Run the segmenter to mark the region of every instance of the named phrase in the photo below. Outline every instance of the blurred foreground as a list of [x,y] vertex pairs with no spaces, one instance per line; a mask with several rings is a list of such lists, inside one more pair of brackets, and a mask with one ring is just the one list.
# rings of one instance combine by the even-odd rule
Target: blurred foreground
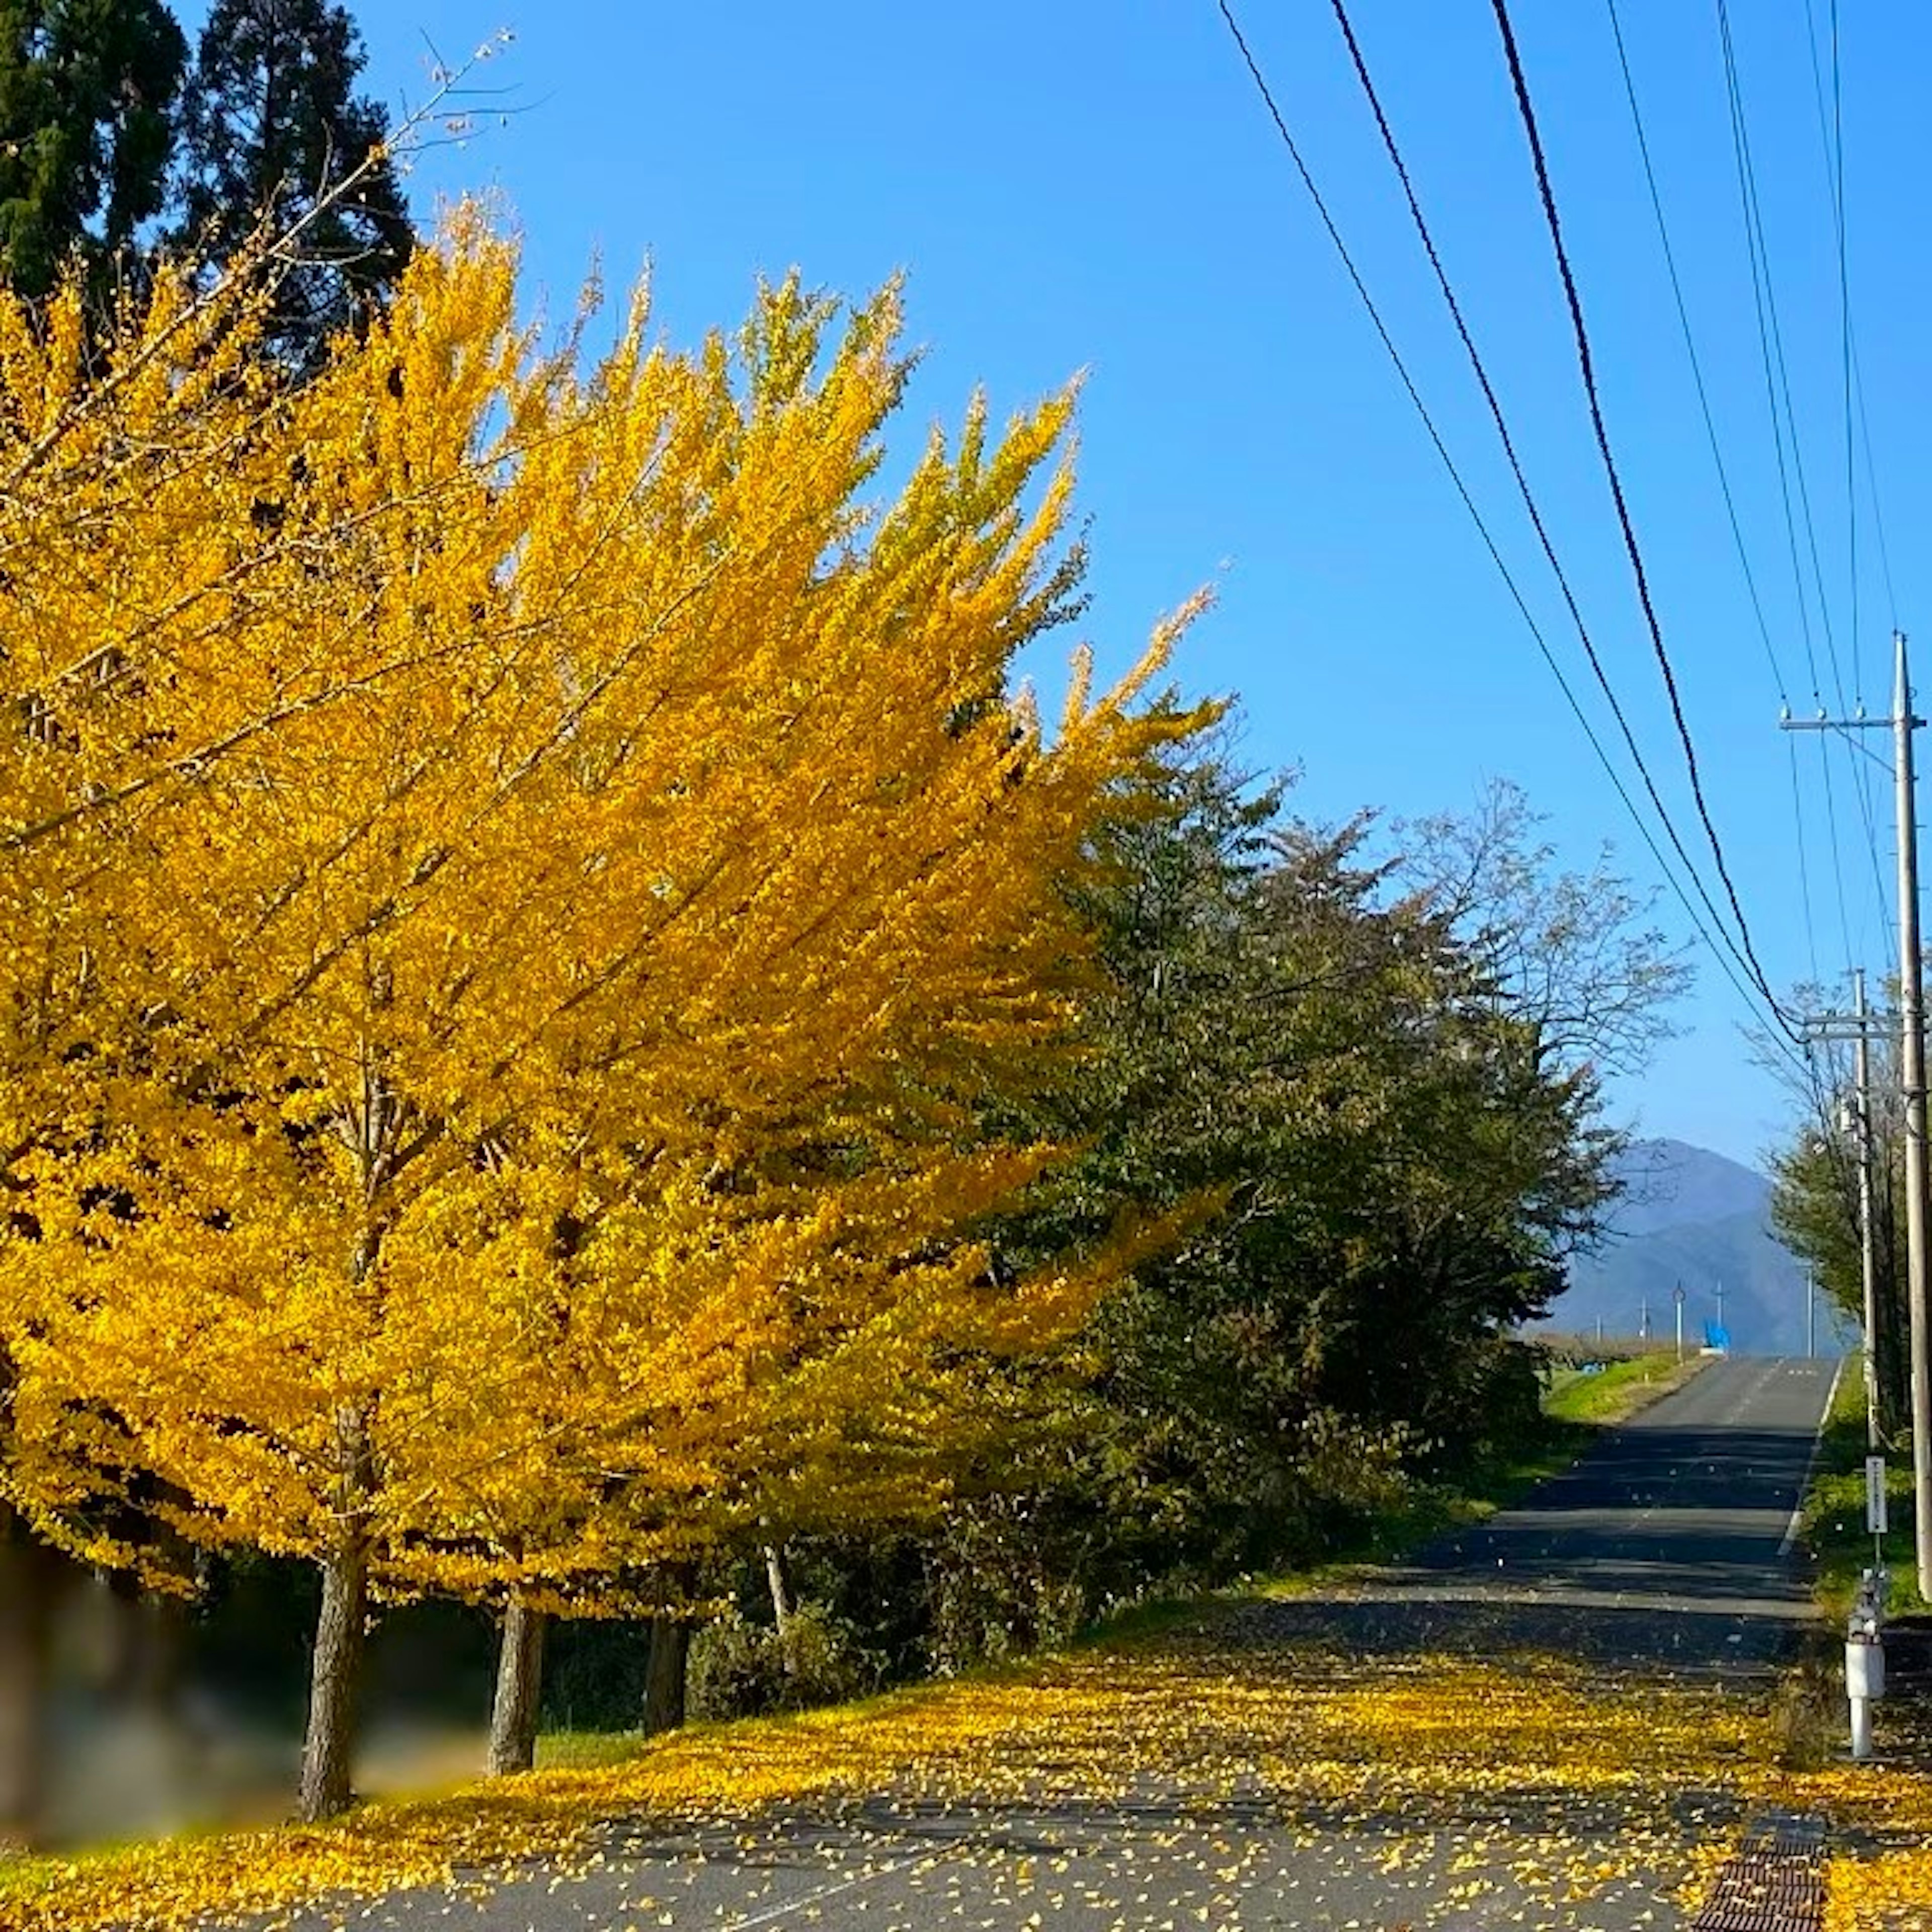
[[[5,1801],[5,1838],[52,1847],[160,1836],[202,1826],[269,1822],[287,1816],[299,1757],[314,1584],[302,1565],[258,1561],[220,1568],[210,1576],[206,1600],[192,1605],[136,1594],[46,1550],[14,1543],[8,1550],[0,1616],[0,1798]],[[370,1796],[448,1785],[480,1774],[494,1634],[485,1618],[457,1606],[400,1608],[383,1617],[373,1634],[366,1725],[354,1768],[357,1790]]]

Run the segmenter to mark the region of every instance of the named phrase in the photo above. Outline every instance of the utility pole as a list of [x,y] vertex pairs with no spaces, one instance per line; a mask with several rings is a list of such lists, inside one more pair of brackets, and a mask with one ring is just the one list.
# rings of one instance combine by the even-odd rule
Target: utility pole
[[1683,1312],[1685,1298],[1685,1292],[1680,1281],[1675,1286],[1673,1292],[1676,1330],[1676,1360],[1681,1364],[1684,1358]]
[[1642,1292],[1640,1300],[1640,1340],[1647,1344],[1652,1340],[1652,1324],[1647,1288]]
[[1894,755],[1896,766],[1900,962],[1901,1084],[1904,1113],[1911,1408],[1914,1477],[1914,1538],[1918,1585],[1922,1595],[1932,1599],[1932,1363],[1928,1363],[1927,1273],[1928,1190],[1924,1012],[1914,786],[1912,732],[1921,722],[1912,714],[1905,637],[1895,633]]
[[1856,1049],[1856,1116],[1864,1346],[1864,1376],[1866,1399],[1868,1453],[1877,1454],[1881,1449],[1876,1352],[1876,1263],[1874,1206],[1874,1142],[1870,1107],[1870,1052],[1864,974],[1862,968],[1854,974],[1854,1012],[1859,1025]]
[[1716,1282],[1714,1292],[1717,1310],[1716,1324],[1720,1340],[1728,1344],[1724,1328],[1724,1304],[1725,1291],[1723,1282],[1720,1280]]
[[1810,1017],[1803,1022],[1807,1038],[1820,1042],[1850,1040],[1855,1048],[1853,1100],[1840,1107],[1838,1130],[1852,1139],[1856,1155],[1861,1265],[1864,1375],[1869,1453],[1881,1452],[1877,1352],[1877,1273],[1875,1210],[1875,1144],[1871,1112],[1870,1041],[1874,1031],[1896,1023],[1898,1016],[1874,1012],[1868,1001],[1864,968],[1853,971],[1854,1006],[1850,1013],[1829,1012]]
[[1915,799],[1913,732],[1924,723],[1912,713],[1906,644],[1904,632],[1894,632],[1894,692],[1890,718],[1781,720],[1784,729],[1847,730],[1890,727],[1893,733],[1898,878],[1900,955],[1900,1088],[1904,1114],[1905,1179],[1914,1504],[1914,1538],[1918,1583],[1922,1594],[1932,1598],[1932,1337],[1928,1337],[1928,1213],[1925,1049]]
[[1807,1295],[1807,1359],[1816,1358],[1816,1298],[1814,1270],[1808,1264],[1805,1272]]

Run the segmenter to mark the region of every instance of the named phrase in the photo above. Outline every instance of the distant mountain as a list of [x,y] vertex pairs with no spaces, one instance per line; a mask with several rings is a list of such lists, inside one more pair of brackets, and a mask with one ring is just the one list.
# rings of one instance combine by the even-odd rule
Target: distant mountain
[[[1768,1215],[1772,1187],[1766,1177],[1712,1151],[1662,1138],[1633,1144],[1618,1166],[1628,1192],[1611,1211],[1611,1232],[1596,1251],[1573,1261],[1569,1287],[1553,1306],[1550,1325],[1567,1332],[1592,1333],[1600,1318],[1606,1337],[1637,1335],[1647,1306],[1652,1335],[1667,1340],[1673,1334],[1676,1286],[1684,1288],[1684,1331],[1688,1347],[1698,1346],[1720,1313],[1736,1354],[1802,1354],[1807,1344],[1806,1288],[1803,1265],[1772,1236]],[[1838,1346],[1831,1310],[1821,1300],[1816,1318],[1820,1352]]]
[[1635,1142],[1618,1162],[1617,1173],[1626,1190],[1616,1210],[1616,1229],[1626,1238],[1648,1235],[1666,1229],[1744,1216],[1768,1215],[1772,1186],[1766,1176],[1716,1153],[1670,1138]]

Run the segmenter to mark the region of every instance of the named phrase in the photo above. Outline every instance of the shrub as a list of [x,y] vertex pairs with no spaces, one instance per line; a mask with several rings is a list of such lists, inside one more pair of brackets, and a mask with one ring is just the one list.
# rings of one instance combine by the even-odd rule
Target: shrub
[[718,1720],[849,1701],[878,1688],[883,1673],[880,1660],[861,1644],[852,1626],[814,1604],[804,1603],[794,1611],[782,1635],[774,1628],[752,1623],[736,1612],[699,1631],[694,1638],[690,1658],[688,1694],[692,1715]]

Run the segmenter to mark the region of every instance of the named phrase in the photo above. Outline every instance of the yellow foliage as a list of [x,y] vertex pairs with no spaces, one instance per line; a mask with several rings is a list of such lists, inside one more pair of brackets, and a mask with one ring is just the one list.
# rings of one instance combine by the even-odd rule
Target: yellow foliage
[[[1328,1860],[1340,1834],[1386,1846],[1391,1866],[1441,1872],[1432,1905],[1449,1912],[1499,1893],[1515,1917],[1597,1895],[1636,1870],[1677,1876],[1694,1897],[1735,1844],[1739,1811],[1764,1804],[1825,1810],[1842,1827],[1880,1828],[1895,1843],[1932,1832],[1932,1807],[1920,1778],[1871,1766],[1805,1776],[1780,1772],[1764,1705],[1747,1687],[1598,1677],[1558,1658],[1515,1655],[1496,1665],[1422,1652],[1361,1661],[1303,1646],[1234,1642],[1213,1633],[1190,1642],[1069,1657],[995,1678],[920,1688],[850,1708],[694,1730],[636,1748],[604,1766],[558,1768],[427,1802],[371,1806],[326,1830],[292,1828],[116,1852],[92,1861],[37,1860],[0,1885],[0,1921],[15,1932],[188,1924],[198,1915],[279,1912],[328,1896],[340,1905],[394,1887],[443,1882],[459,1869],[480,1887],[536,1858],[562,1874],[588,1870],[606,1858],[596,1828],[613,1819],[752,1820],[768,1804],[882,1793],[926,1805],[1021,1806],[1030,1816],[1059,1799],[1106,1804],[1162,1779],[1209,1828],[1219,1799],[1268,1798],[1268,1832]],[[1837,1861],[1832,1872],[1834,1932],[1924,1922],[1923,1853],[1896,1852],[1871,1863]]]
[[739,338],[680,354],[652,341],[641,296],[608,355],[543,351],[516,320],[516,251],[470,208],[415,258],[392,310],[304,388],[264,394],[239,318],[141,362],[180,296],[165,286],[108,404],[86,404],[71,334],[0,318],[0,400],[26,438],[80,410],[46,475],[103,480],[0,513],[0,628],[32,640],[3,670],[50,719],[7,772],[0,820],[34,862],[9,877],[8,1143],[32,1233],[0,1249],[0,1329],[14,1380],[9,1490],[50,1533],[103,1554],[136,1494],[188,1538],[331,1560],[352,1547],[389,1589],[572,1588],[774,1511],[805,1520],[863,1478],[878,1506],[931,1499],[936,1425],[969,1426],[962,1352],[1030,1347],[1067,1333],[1128,1249],[996,1287],[970,1233],[1051,1152],[972,1146],[980,1103],[1007,1083],[1041,1078],[1082,982],[1082,938],[1065,900],[1098,812],[1206,713],[1145,701],[1186,611],[1112,692],[1077,691],[1052,741],[1006,688],[1013,656],[1065,603],[1070,393],[994,433],[976,402],[956,441],[937,434],[891,501],[865,503],[906,372],[896,288],[845,314],[790,282],[763,290]]

